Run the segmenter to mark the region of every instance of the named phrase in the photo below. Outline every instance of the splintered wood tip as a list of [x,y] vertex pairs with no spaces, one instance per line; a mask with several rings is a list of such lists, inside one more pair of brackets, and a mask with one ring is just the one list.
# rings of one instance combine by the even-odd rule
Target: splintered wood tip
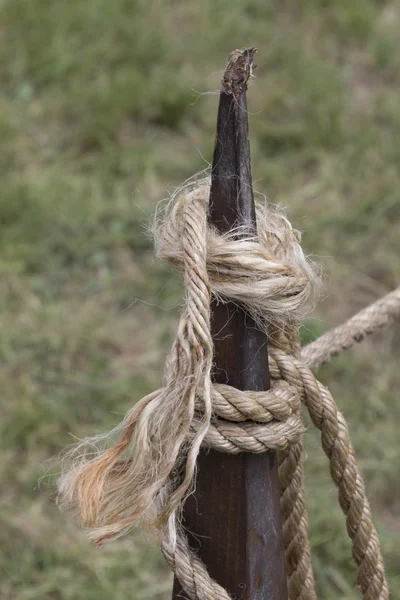
[[229,60],[222,79],[222,91],[227,94],[232,94],[235,98],[245,89],[247,89],[247,82],[252,75],[256,65],[253,65],[254,57],[257,52],[257,48],[249,48],[244,50],[234,49],[229,55]]

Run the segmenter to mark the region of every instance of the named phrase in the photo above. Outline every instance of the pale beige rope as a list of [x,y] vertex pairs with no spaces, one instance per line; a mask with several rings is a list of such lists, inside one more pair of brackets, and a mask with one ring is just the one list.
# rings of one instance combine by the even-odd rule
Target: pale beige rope
[[[268,450],[284,450],[299,439],[304,430],[300,417],[301,402],[296,388],[291,387],[283,382],[277,382],[271,390],[262,392],[242,392],[227,385],[218,384],[214,385],[212,394],[214,418],[210,425],[204,440],[204,445],[219,451],[232,454],[237,454],[245,451],[253,453],[262,453]],[[265,427],[268,422],[269,426]]]
[[[315,584],[311,560],[311,554],[308,529],[308,517],[305,502],[304,467],[304,458],[303,439],[301,438],[284,451],[278,451],[282,520],[288,587],[288,596],[290,600],[316,600]],[[299,358],[301,351],[298,323],[292,322],[280,333],[278,346],[285,349],[285,353]]]
[[[259,453],[270,447],[280,452],[280,475],[286,556],[288,568],[290,600],[315,598],[307,531],[307,516],[304,504],[302,432],[298,411],[301,400],[305,403],[316,426],[321,429],[323,447],[330,460],[332,477],[339,488],[340,504],[347,517],[348,531],[353,543],[353,556],[358,568],[358,581],[365,600],[385,600],[388,596],[381,555],[362,480],[357,469],[345,422],[331,396],[299,358],[298,328],[294,322],[313,295],[315,276],[299,245],[299,236],[281,214],[259,206],[257,212],[259,234],[256,239],[238,239],[232,234],[221,236],[207,226],[209,188],[203,187],[178,198],[157,233],[158,254],[185,272],[186,308],[181,318],[175,343],[166,364],[165,387],[151,394],[138,403],[115,432],[121,437],[112,448],[95,450],[101,438],[82,442],[73,456],[72,467],[63,477],[60,488],[65,504],[74,506],[92,537],[99,545],[124,533],[139,520],[158,533],[163,552],[189,597],[194,600],[229,599],[228,594],[210,578],[204,565],[191,552],[179,524],[181,505],[194,480],[197,454],[202,443],[221,450],[235,453],[245,450]],[[273,343],[271,350],[271,374],[277,381],[270,392],[244,393],[227,386],[211,386],[210,377],[212,346],[210,331],[210,288],[222,298],[232,299],[243,305],[267,331]]]
[[188,544],[186,537],[182,531],[178,531],[177,539],[175,547],[165,540],[161,545],[161,550],[169,566],[176,576],[188,597],[193,600],[232,600],[227,591],[211,578],[208,574],[207,570],[202,562],[191,550]]
[[400,318],[400,287],[394,290],[372,304],[365,308],[342,324],[325,333],[316,340],[303,348],[301,356],[303,361],[310,369],[314,370],[322,364],[327,362],[334,356],[339,355],[342,351],[350,348],[356,343],[360,342],[367,336],[388,325],[396,319]]
[[321,431],[322,446],[330,461],[330,470],[332,478],[339,490],[339,501],[342,509],[347,518],[347,531],[353,543],[353,558],[358,567],[358,582],[365,600],[385,600],[390,597],[385,577],[383,561],[380,551],[378,537],[372,522],[370,507],[366,495],[363,481],[356,464],[355,454],[350,441],[346,422],[343,416],[338,410],[330,392],[315,377],[309,368],[301,361],[272,348],[270,367],[271,376],[276,379],[283,379],[297,388],[305,403],[313,422]]
[[287,576],[288,580],[288,594],[290,600],[315,600],[316,596],[313,571],[311,561],[311,555],[308,532],[308,517],[305,505],[304,474],[304,460],[303,441],[302,439],[289,447],[288,452],[279,452],[279,476],[281,499],[281,505]]

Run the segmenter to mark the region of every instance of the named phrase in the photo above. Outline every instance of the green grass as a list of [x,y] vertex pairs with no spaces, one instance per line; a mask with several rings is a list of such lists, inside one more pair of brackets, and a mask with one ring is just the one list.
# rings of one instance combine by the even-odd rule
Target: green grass
[[[193,173],[206,167],[212,156],[218,97],[204,93],[218,90],[221,71],[231,48],[254,45],[260,48],[257,77],[251,84],[249,102],[254,181],[257,189],[288,208],[292,222],[304,231],[304,247],[322,263],[327,274],[325,295],[316,317],[303,327],[304,340],[313,337],[397,285],[400,247],[400,101],[400,9],[395,0],[306,0],[300,3],[274,0],[180,2],[149,0],[31,0],[3,0],[0,4],[0,171],[0,329],[0,475],[3,483],[0,494],[0,597],[5,600],[85,600],[168,599],[172,581],[156,548],[134,534],[98,553],[69,518],[54,507],[53,475],[59,467],[49,460],[76,437],[98,432],[115,425],[130,405],[161,382],[163,361],[174,334],[183,290],[177,278],[154,260],[146,229],[157,202]],[[400,341],[399,330],[393,327],[321,370],[321,379],[329,384],[347,419],[367,485],[381,539],[393,598],[400,600],[400,509],[398,404]],[[321,599],[357,599],[349,543],[317,435],[310,425],[307,440],[307,483],[313,557]]]

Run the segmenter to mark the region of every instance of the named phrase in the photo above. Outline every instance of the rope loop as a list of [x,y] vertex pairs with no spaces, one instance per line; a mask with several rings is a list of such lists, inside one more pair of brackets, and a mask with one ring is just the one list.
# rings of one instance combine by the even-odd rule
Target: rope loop
[[273,382],[272,390],[264,391],[241,391],[225,384],[214,384],[212,394],[214,417],[211,422],[203,443],[204,446],[226,453],[237,454],[244,451],[258,454],[270,450],[286,450],[289,445],[299,440],[304,430],[300,416],[301,402],[296,389],[283,381]]
[[[236,302],[246,309],[262,328],[274,323],[282,328],[286,323],[309,312],[318,296],[320,283],[314,266],[306,257],[301,248],[301,233],[293,228],[283,212],[277,208],[271,209],[266,203],[256,202],[257,235],[248,234],[245,227],[238,226],[222,234],[209,225],[204,243],[207,249],[206,262],[207,275],[213,294],[223,301]],[[179,271],[187,272],[187,262],[184,250],[185,232],[188,216],[194,212],[203,211],[203,218],[207,221],[209,190],[209,185],[203,185],[186,194],[178,195],[166,219],[156,223],[155,230],[156,253],[159,258],[168,262],[171,266]]]
[[240,391],[228,385],[222,384],[214,384],[212,393],[213,407],[213,414],[227,421],[238,422],[251,420],[260,423],[268,423],[273,420],[278,421],[285,421],[293,415],[299,414],[301,405],[296,388],[283,381],[277,381],[272,383],[271,389],[267,391]]

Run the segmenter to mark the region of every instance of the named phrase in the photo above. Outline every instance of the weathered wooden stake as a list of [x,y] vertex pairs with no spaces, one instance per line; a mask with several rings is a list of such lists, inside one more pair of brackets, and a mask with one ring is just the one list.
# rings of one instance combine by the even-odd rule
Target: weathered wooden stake
[[[196,491],[186,502],[183,522],[189,533],[191,545],[205,563],[211,576],[231,594],[233,598],[247,600],[287,600],[287,590],[276,453],[268,452],[262,455],[242,454],[234,456],[214,451],[203,451],[199,458]],[[249,49],[242,52],[236,51],[232,53],[224,76],[219,105],[216,142],[213,160],[210,205],[210,221],[221,231],[227,231],[240,223],[251,234],[257,229],[252,185],[246,92],[255,50]],[[215,369],[213,377],[215,382],[227,383],[241,390],[265,390],[270,388],[268,364],[267,338],[265,333],[258,330],[250,316],[231,303],[222,304],[214,301],[212,307],[212,327],[215,350]],[[173,600],[186,597],[176,579],[174,585]]]

